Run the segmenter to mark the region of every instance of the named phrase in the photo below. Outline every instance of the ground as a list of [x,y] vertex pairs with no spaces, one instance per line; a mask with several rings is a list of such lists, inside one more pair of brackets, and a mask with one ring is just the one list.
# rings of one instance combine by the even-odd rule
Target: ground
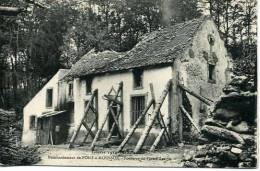
[[182,146],[170,147],[165,147],[161,149],[154,152],[145,151],[141,154],[135,154],[129,149],[134,149],[134,147],[127,147],[127,150],[122,153],[115,153],[117,147],[113,146],[109,148],[96,148],[93,153],[87,146],[81,147],[77,147],[72,149],[68,149],[68,145],[60,145],[56,146],[40,146],[41,160],[37,165],[52,165],[75,166],[130,166],[159,167],[181,167],[181,160],[184,158],[185,154],[190,154],[194,152],[195,146],[186,145]]

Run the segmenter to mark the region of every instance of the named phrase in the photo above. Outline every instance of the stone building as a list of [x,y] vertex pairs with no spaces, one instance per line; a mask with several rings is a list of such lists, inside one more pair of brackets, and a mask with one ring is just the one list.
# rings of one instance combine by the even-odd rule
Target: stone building
[[[223,86],[229,81],[232,67],[232,62],[214,22],[208,16],[196,19],[175,25],[156,31],[144,36],[140,42],[131,50],[124,53],[120,53],[112,51],[96,52],[92,51],[82,57],[68,72],[58,83],[68,86],[67,87],[64,96],[64,101],[69,103],[70,107],[65,105],[64,109],[59,109],[59,111],[65,110],[70,119],[68,133],[70,135],[80,123],[84,115],[86,106],[94,90],[97,89],[97,99],[95,103],[98,114],[97,122],[92,129],[94,133],[102,124],[105,120],[109,102],[104,96],[111,92],[113,97],[121,81],[123,83],[122,94],[120,99],[123,104],[122,109],[122,113],[118,119],[120,132],[122,130],[124,137],[134,124],[145,108],[148,102],[152,97],[150,89],[152,83],[156,100],[158,100],[163,91],[165,86],[170,79],[172,83],[170,90],[160,110],[163,116],[164,121],[169,124],[170,133],[177,136],[180,132],[180,128],[184,132],[189,133],[194,132],[191,127],[185,128],[186,120],[180,121],[179,107],[181,102],[180,96],[177,85],[180,83],[194,92],[214,101],[218,97],[221,95]],[[196,98],[186,92],[185,100],[189,107],[188,111],[197,125],[201,126],[206,115],[207,106]],[[38,117],[45,114],[41,109],[38,113],[30,109],[36,106],[31,103],[24,108],[24,134],[30,132],[30,116],[37,113]],[[136,130],[131,142],[135,143],[142,132],[152,112],[151,108]],[[109,116],[103,129],[104,136],[114,123],[113,119]],[[155,125],[149,137],[148,143],[153,140],[159,131]],[[76,141],[79,142],[84,138],[84,130],[82,129],[79,134]],[[24,143],[28,139],[36,138],[32,136],[29,137],[24,135]],[[90,114],[87,119],[90,123],[94,116]],[[54,132],[58,133],[59,128],[52,127]],[[42,93],[43,97],[49,93]],[[116,130],[112,133],[117,136]],[[40,91],[49,91],[44,89]],[[65,95],[66,93],[70,93],[70,95]],[[37,142],[33,140],[29,142]]]

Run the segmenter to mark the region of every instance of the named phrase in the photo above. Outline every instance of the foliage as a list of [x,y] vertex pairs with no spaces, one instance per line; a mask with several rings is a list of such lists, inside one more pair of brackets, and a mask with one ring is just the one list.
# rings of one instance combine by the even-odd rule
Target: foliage
[[17,140],[16,133],[15,129],[1,129],[0,132],[1,137],[0,150],[1,153],[0,158],[0,163],[7,165],[30,165],[38,163],[40,160],[39,154],[37,146],[23,146],[19,140]]
[[170,24],[181,22],[195,18],[205,13],[209,13],[215,22],[227,46],[233,57],[240,67],[245,63],[247,65],[242,67],[245,74],[247,72],[253,73],[249,69],[255,70],[256,62],[256,49],[248,51],[248,49],[256,48],[256,0],[142,0],[68,0],[58,1],[46,0],[43,4],[44,8],[35,5],[29,4],[25,1],[19,0],[7,1],[9,0],[1,0],[0,5],[20,7],[26,9],[27,11],[16,16],[0,16],[0,106],[6,109],[15,108],[20,114],[22,108],[51,77],[56,73],[59,68],[69,68],[85,54],[92,49],[98,51],[111,50],[121,52],[127,51],[133,48],[142,38],[145,34],[164,27]]
[[257,46],[256,45],[256,0],[221,0],[223,1],[215,0],[206,0],[207,7],[206,9],[211,15],[217,26],[224,40],[226,45],[234,60],[235,64],[235,74],[241,75],[246,74],[251,74],[256,77]]
[[7,165],[29,165],[37,163],[40,160],[38,151],[38,147],[33,147],[23,146],[20,141],[21,137],[21,130],[17,129],[17,125],[15,112],[11,111],[7,111],[0,109],[0,135],[1,139],[0,144],[0,163]]

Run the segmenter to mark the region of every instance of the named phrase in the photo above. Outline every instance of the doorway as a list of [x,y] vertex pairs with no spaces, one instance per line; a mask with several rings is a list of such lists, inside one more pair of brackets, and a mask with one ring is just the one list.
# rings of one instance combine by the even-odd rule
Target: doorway
[[38,144],[45,145],[50,144],[50,134],[51,126],[50,119],[48,118],[38,118],[37,121],[37,138],[36,143]]
[[[110,131],[114,123],[114,119],[112,115],[111,110],[109,113],[108,122],[108,127]],[[119,131],[117,126],[115,126],[112,133],[112,136],[117,136]],[[118,106],[117,105],[113,105],[112,108],[113,111],[116,116],[117,116],[118,112],[117,113]],[[110,102],[109,103],[110,105]]]
[[68,113],[68,112],[59,113],[56,111],[54,112],[57,112],[52,114],[54,115],[51,115],[43,117],[37,119],[37,139],[36,137],[37,144],[45,145],[50,144],[54,145],[66,143],[66,139],[67,141],[69,127],[70,117]]

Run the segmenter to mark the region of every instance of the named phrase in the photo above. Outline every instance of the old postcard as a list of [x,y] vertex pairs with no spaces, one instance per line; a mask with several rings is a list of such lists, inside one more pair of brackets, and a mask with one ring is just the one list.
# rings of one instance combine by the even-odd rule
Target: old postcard
[[257,168],[257,63],[256,0],[128,0],[17,0],[11,1],[5,0],[0,2],[0,115],[0,163],[4,166],[13,165],[68,166],[113,166],[207,168]]

